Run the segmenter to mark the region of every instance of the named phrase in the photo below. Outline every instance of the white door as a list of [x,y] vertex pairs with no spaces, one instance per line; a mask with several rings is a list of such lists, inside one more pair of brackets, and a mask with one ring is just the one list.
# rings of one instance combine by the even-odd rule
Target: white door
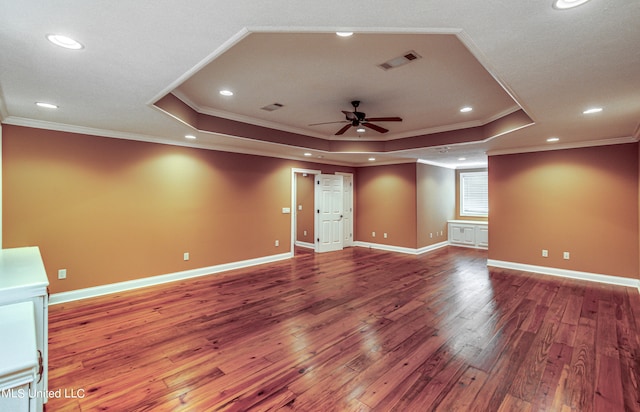
[[327,175],[321,174],[315,176],[315,203],[317,219],[315,219],[316,225],[315,231],[316,237],[316,252],[324,252],[342,250],[343,246],[343,176],[339,175]]
[[353,175],[349,174],[343,174],[343,220],[343,246],[348,247],[353,246]]

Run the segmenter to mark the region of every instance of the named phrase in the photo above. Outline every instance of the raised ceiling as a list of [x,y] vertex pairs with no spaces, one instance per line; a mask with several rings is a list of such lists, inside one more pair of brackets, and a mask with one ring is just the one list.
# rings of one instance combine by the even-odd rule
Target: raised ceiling
[[[358,33],[349,37],[341,37],[333,33],[247,33],[247,35],[176,88],[173,93],[201,113],[279,128],[329,139],[353,139],[384,140],[482,125],[520,109],[515,101],[470,52],[455,34]],[[334,135],[342,124],[308,125],[320,123],[346,120],[342,111],[352,111],[352,100],[362,101],[358,109],[373,117],[400,116],[404,121],[397,123],[383,123],[390,131],[385,134],[369,131],[359,134],[352,128],[339,137]],[[413,50],[420,57],[404,65],[385,70],[378,65]],[[267,112],[261,108],[274,103],[283,104],[282,108]],[[220,95],[218,90],[231,89],[235,94],[230,97]],[[472,106],[474,111],[462,113],[460,108]]]
[[[304,151],[333,164],[364,165],[372,154],[382,163],[424,160],[449,165],[470,165],[487,160],[485,154],[637,141],[640,116],[640,28],[640,3],[594,0],[572,10],[554,10],[548,2],[473,2],[434,0],[386,2],[373,0],[353,14],[343,1],[285,1],[267,5],[253,2],[147,1],[102,4],[99,9],[85,1],[54,2],[0,1],[0,117],[6,123],[230,151],[305,159]],[[371,117],[400,116],[403,122],[379,124],[391,130],[386,134],[348,132],[339,137],[333,135],[343,124],[308,125],[342,120],[351,100],[361,100],[359,110]],[[48,33],[63,33],[85,44],[81,51],[62,50],[45,41]],[[411,50],[423,57],[406,65],[385,71],[377,65]],[[56,111],[35,107],[35,101],[49,101],[60,106]],[[220,88],[231,88],[236,95],[225,99],[217,93]],[[591,117],[581,112],[594,105],[605,108]],[[276,102],[284,107],[270,113],[259,108]],[[336,37],[336,30],[353,30],[353,37]],[[561,138],[553,147],[545,141],[552,135]],[[473,112],[459,113],[461,106],[473,106]],[[196,134],[197,141],[185,141],[184,134]],[[181,112],[172,112],[178,103],[184,104]],[[172,97],[178,101],[163,106]]]

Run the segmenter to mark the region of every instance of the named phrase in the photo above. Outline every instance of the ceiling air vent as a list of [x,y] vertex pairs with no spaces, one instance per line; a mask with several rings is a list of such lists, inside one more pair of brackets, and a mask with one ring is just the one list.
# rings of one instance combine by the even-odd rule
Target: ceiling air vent
[[279,103],[275,103],[268,105],[261,108],[262,110],[269,111],[269,112],[277,110],[283,107],[283,105]]
[[421,56],[414,51],[408,51],[401,56],[394,58],[383,63],[377,66],[383,69],[383,70],[387,70],[401,66],[421,58]]

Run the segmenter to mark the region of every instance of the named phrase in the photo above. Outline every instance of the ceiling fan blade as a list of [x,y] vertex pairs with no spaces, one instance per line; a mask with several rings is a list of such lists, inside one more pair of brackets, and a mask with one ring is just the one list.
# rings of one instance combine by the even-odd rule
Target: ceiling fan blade
[[326,122],[310,124],[307,126],[313,126],[329,124],[343,123],[347,123],[346,119],[341,121],[338,121]]
[[368,121],[387,122],[398,122],[402,121],[402,118],[398,117],[376,117],[374,118],[368,118],[364,120]]
[[388,129],[381,127],[377,125],[366,122],[361,124],[363,125],[363,126],[374,130],[380,133],[384,133],[388,132]]
[[352,127],[352,126],[350,123],[346,125],[337,132],[336,131],[335,135],[341,135],[345,133],[348,129]]

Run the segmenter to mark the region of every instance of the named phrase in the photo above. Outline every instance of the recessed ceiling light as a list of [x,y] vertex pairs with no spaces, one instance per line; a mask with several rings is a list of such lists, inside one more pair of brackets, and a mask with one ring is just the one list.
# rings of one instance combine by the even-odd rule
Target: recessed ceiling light
[[373,157],[371,157],[367,160],[371,161],[375,161],[377,159]]
[[366,129],[365,129],[361,127],[357,129],[356,130],[357,133],[362,133],[366,132]]
[[349,37],[353,35],[353,32],[339,31],[335,33],[341,37]]
[[460,109],[460,112],[467,113],[465,112],[470,112],[474,109],[472,107],[466,106],[468,107],[464,107]]
[[560,139],[557,137],[551,137],[545,140],[548,142],[558,142]]
[[190,135],[185,135],[185,138],[188,139],[196,139],[196,136],[192,135],[188,134]]
[[304,156],[310,157],[311,155],[312,157],[312,153],[307,152],[303,154],[305,155]]
[[598,113],[603,111],[603,108],[601,107],[596,107],[588,109],[584,111],[583,110],[583,114],[591,114]]
[[224,96],[233,96],[234,93],[232,91],[228,90],[224,89],[226,90],[220,90],[219,93]]
[[36,102],[36,105],[43,108],[52,109],[57,109],[58,107],[57,105],[49,103],[43,102]]
[[69,37],[63,35],[55,34],[50,34],[45,37],[50,41],[50,42],[58,46],[69,49],[75,50],[79,50],[84,47],[81,43]]
[[458,157],[458,161],[463,161],[468,160],[464,157],[460,157],[459,159]]
[[553,8],[561,10],[573,8],[583,4],[589,1],[590,0],[555,0],[553,4]]

